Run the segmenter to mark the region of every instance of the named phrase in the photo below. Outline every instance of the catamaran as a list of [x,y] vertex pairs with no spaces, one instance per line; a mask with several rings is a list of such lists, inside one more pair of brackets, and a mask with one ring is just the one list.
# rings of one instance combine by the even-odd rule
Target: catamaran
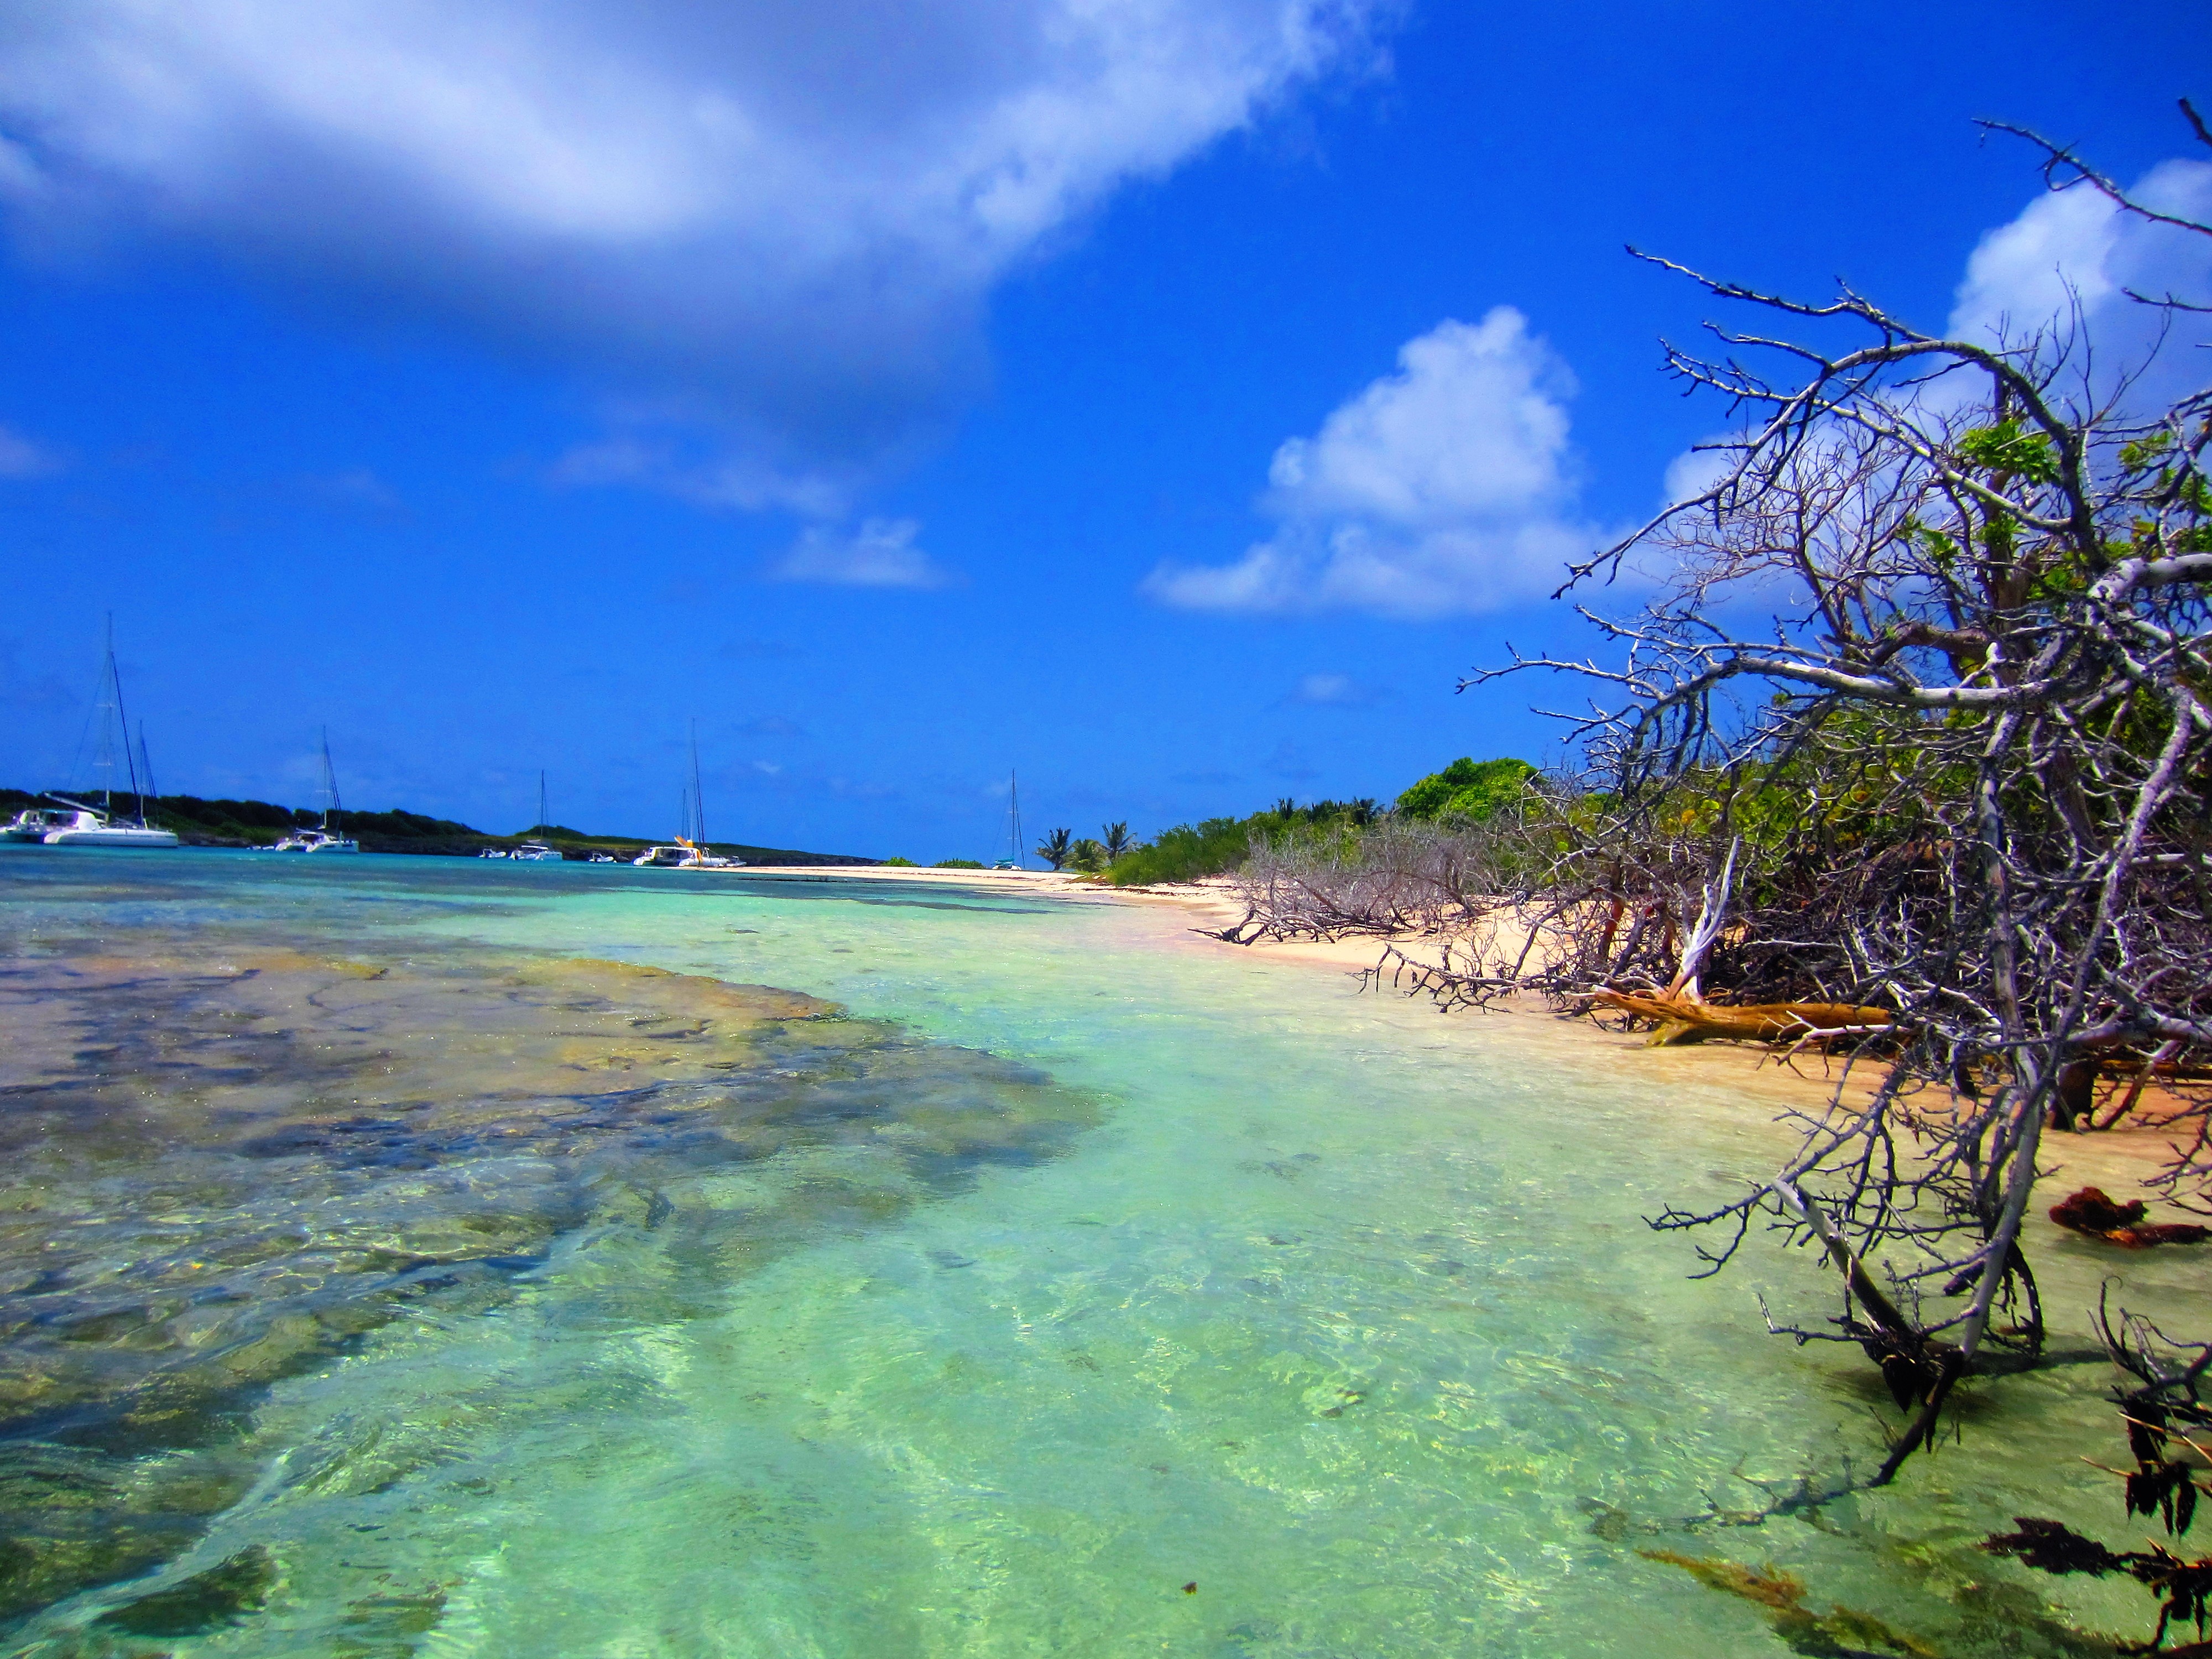
[[[113,646],[111,615],[99,690],[100,737],[95,767],[103,777],[100,806],[56,793],[47,797],[69,811],[68,822],[46,829],[40,837],[45,845],[174,849],[180,842],[175,832],[149,825],[145,816],[147,800],[153,793],[150,762],[147,756],[142,725],[134,752]],[[118,739],[135,812],[127,815],[116,811],[113,773]],[[21,814],[15,822],[22,825],[28,814]]]
[[281,853],[330,854],[360,854],[359,842],[340,836],[334,826],[341,808],[325,726],[322,731],[321,749],[324,777],[320,792],[324,805],[322,823],[318,829],[297,830],[279,840],[270,850]]
[[[558,849],[538,839],[534,838],[523,841],[506,854],[514,860],[536,862],[562,862],[564,856]],[[542,832],[549,824],[544,771],[541,770],[536,828]]]
[[49,846],[97,846],[148,848],[174,848],[180,843],[175,832],[146,824],[142,818],[129,817],[58,796],[73,809],[69,823],[47,832],[42,839]]
[[60,808],[33,807],[19,811],[15,817],[0,827],[0,841],[20,842],[43,842],[47,834],[68,825],[73,819],[73,812]]
[[743,861],[712,853],[707,842],[695,720],[692,726],[690,748],[691,779],[684,791],[682,811],[684,832],[673,836],[672,843],[651,845],[630,862],[639,867],[727,868],[741,866]]

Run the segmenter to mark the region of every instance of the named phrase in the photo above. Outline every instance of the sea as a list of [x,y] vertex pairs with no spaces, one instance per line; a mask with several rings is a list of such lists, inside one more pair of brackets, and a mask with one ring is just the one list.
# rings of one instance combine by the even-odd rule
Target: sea
[[1179,907],[896,882],[410,858],[25,848],[0,856],[0,1655],[833,1658],[1176,1655],[1211,1659],[2102,1654],[2149,1631],[2148,1599],[2126,1583],[2042,1577],[1978,1547],[2019,1516],[2054,1516],[2126,1548],[2140,1540],[2101,1462],[2126,1461],[2087,1316],[2102,1290],[2181,1324],[2203,1310],[2202,1268],[2181,1254],[2129,1256],[2037,1226],[2056,1364],[1968,1388],[1940,1446],[1889,1489],[1829,1497],[1879,1464],[1898,1413],[1855,1348],[1769,1335],[1763,1315],[1820,1328],[1835,1288],[1816,1258],[1759,1237],[1717,1277],[1650,1217],[1723,1202],[1768,1173],[1795,1138],[1753,1056],[1639,1048],[1538,1012],[1448,1015],[1346,975],[1200,939]]

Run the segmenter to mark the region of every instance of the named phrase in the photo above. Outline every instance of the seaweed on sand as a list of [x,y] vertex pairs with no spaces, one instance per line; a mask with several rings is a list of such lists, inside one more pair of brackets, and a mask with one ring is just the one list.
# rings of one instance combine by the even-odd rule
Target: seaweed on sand
[[162,1638],[197,1636],[234,1622],[264,1606],[277,1577],[275,1565],[265,1547],[254,1544],[212,1567],[168,1587],[114,1608],[95,1620],[96,1625],[134,1635]]
[[1725,1559],[1692,1557],[1670,1550],[1638,1551],[1644,1559],[1679,1566],[1711,1588],[1745,1599],[1765,1609],[1770,1623],[1791,1651],[1817,1659],[1856,1659],[1872,1653],[1907,1656],[1907,1659],[1941,1659],[1937,1650],[1916,1638],[1896,1630],[1874,1615],[1838,1605],[1822,1615],[1802,1605],[1807,1588],[1800,1579],[1770,1565],[1759,1569]]

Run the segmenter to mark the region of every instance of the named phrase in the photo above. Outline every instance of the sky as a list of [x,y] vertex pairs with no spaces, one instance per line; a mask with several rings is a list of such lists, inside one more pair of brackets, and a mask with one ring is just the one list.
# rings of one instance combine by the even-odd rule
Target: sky
[[695,722],[713,837],[918,860],[1004,855],[1010,773],[1030,835],[1245,813],[1279,799],[1389,797],[1460,754],[1557,758],[1559,684],[1455,685],[1512,650],[1588,644],[1556,587],[1561,565],[1663,507],[1691,446],[1727,422],[1661,374],[1661,339],[1692,340],[1714,304],[1629,245],[1755,286],[1819,297],[1839,277],[1921,325],[1991,332],[2067,304],[2135,329],[2124,289],[2207,277],[2203,253],[2075,195],[2045,197],[2027,148],[1973,126],[1988,116],[2043,131],[2177,210],[2212,214],[2212,155],[2191,144],[2174,99],[2212,104],[2212,9],[2172,4],[1449,5],[1412,0],[479,1],[33,0],[0,22],[0,783],[70,785],[111,611],[125,686],[164,792],[309,801],[326,726],[345,799],[516,830],[533,820],[541,769],[555,821],[605,833],[672,833]]

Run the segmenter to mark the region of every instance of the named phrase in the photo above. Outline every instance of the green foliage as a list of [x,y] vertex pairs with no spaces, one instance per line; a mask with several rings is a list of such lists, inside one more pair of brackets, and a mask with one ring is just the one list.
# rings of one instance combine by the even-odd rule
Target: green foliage
[[1243,861],[1249,848],[1253,820],[1217,817],[1194,824],[1176,825],[1160,833],[1148,844],[1137,847],[1114,862],[1109,878],[1115,885],[1148,885],[1161,883],[1194,880],[1237,867]]
[[1318,841],[1352,837],[1380,816],[1379,804],[1370,798],[1348,801],[1321,800],[1302,806],[1285,798],[1271,809],[1244,818],[1218,817],[1170,828],[1110,861],[1109,877],[1115,885],[1140,885],[1195,880],[1234,870],[1243,864],[1255,836],[1275,842],[1289,839]]
[[1463,756],[1438,773],[1423,778],[1398,797],[1397,811],[1405,817],[1428,821],[1462,820],[1470,823],[1483,822],[1501,808],[1519,799],[1536,768],[1520,759],[1504,757],[1478,763]]
[[881,860],[883,866],[888,867],[914,868],[918,866],[915,861],[903,857],[893,856]]
[[[151,819],[181,834],[195,834],[224,840],[266,842],[293,829],[319,825],[323,817],[319,810],[290,808],[263,801],[168,795],[149,802]],[[344,811],[338,815],[338,825],[346,834],[389,840],[438,840],[478,836],[482,834],[465,824],[401,811],[364,812]],[[574,831],[556,830],[552,833],[580,839]]]
[[1095,874],[1103,871],[1109,861],[1106,848],[1097,840],[1087,836],[1074,842],[1069,851],[1068,862],[1073,868],[1085,873]]
[[1058,828],[1049,832],[1048,838],[1034,849],[1036,855],[1048,864],[1053,870],[1059,871],[1066,866],[1071,854],[1071,845],[1073,838],[1072,829]]
[[1102,825],[1102,839],[1108,860],[1118,859],[1135,844],[1126,821],[1117,821]]
[[980,870],[985,867],[980,861],[969,859],[952,858],[939,860],[933,867],[942,869]]
[[2016,418],[2008,418],[1990,427],[1976,428],[1963,434],[1957,445],[1957,453],[1964,459],[1994,474],[2010,475],[2039,484],[2052,483],[2057,477],[2057,461],[2049,440],[2044,434],[2026,429]]

